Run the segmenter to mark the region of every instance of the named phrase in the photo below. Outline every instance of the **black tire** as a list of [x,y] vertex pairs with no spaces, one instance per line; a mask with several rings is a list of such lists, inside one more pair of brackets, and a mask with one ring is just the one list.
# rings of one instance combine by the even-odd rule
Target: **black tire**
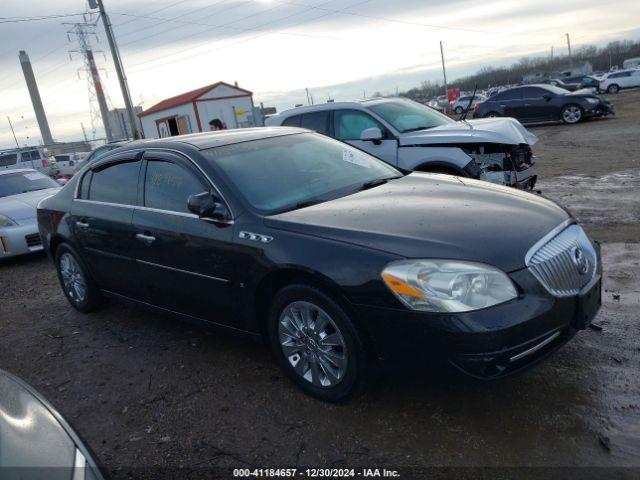
[[490,118],[497,117],[501,117],[501,116],[498,112],[492,111],[485,114],[484,118]]
[[607,87],[606,92],[610,94],[617,94],[619,91],[620,90],[619,85],[615,84],[612,84]]
[[562,121],[566,124],[576,124],[584,119],[584,112],[581,106],[574,104],[568,104],[563,106],[560,113],[560,117]]
[[[373,366],[361,334],[340,304],[316,287],[302,284],[295,284],[281,289],[274,297],[268,313],[268,334],[273,353],[284,372],[299,388],[309,395],[327,402],[340,402],[362,393],[370,381]],[[323,348],[338,348],[338,352],[342,352],[347,361],[343,375],[332,385],[323,386],[314,384],[311,379],[305,379],[302,374],[297,372],[292,363],[297,355],[296,367],[300,362],[302,372],[308,365],[307,374],[313,377],[311,361],[296,353],[287,357],[281,344],[281,335],[279,328],[284,332],[288,317],[283,316],[286,309],[303,304],[316,306],[330,317],[332,328],[331,332],[335,333],[334,325],[343,340],[344,347],[319,347]],[[319,361],[315,369],[322,375]],[[329,376],[325,374],[325,380],[329,382]],[[318,315],[313,323],[318,323]],[[280,326],[281,316],[283,320],[282,327]],[[298,338],[298,343],[305,341]],[[282,338],[288,338],[285,333]]]
[[[71,305],[77,310],[83,313],[88,313],[100,307],[103,303],[103,299],[98,288],[88,272],[88,270],[80,257],[73,247],[66,243],[62,243],[58,247],[55,253],[55,264],[59,281],[64,294]],[[68,262],[75,262],[74,268],[77,268],[76,278],[80,278],[84,285],[84,293],[78,295],[78,290],[70,286],[65,282],[63,270]]]
[[454,110],[455,113],[458,114],[463,114],[461,113],[465,110],[460,106],[457,106]]

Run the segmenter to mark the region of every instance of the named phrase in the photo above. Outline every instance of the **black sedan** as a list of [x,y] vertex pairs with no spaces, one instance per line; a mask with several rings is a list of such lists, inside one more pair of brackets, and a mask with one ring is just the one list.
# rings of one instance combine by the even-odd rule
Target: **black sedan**
[[581,91],[571,92],[564,89],[550,85],[539,84],[516,87],[505,90],[494,95],[484,102],[476,105],[474,112],[474,118],[496,117],[502,116],[515,118],[524,123],[528,123],[560,120],[568,124],[574,124],[587,118],[614,114],[613,105],[595,93]]
[[435,174],[403,173],[359,150],[304,129],[277,127],[190,135],[126,146],[98,160],[74,177],[58,194],[41,202],[37,211],[43,244],[56,265],[62,289],[72,306],[85,313],[101,305],[104,295],[137,302],[183,318],[213,325],[268,341],[284,371],[306,393],[335,402],[362,390],[377,365],[412,365],[422,369],[443,361],[476,378],[495,378],[517,371],[540,360],[589,323],[599,309],[601,272],[598,249],[563,208],[538,196],[479,181]]

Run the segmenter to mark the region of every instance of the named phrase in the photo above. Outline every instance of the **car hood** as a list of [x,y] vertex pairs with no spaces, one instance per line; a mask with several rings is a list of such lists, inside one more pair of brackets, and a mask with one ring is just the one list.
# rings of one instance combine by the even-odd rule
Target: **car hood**
[[526,129],[520,122],[512,118],[486,118],[454,122],[424,130],[402,134],[400,140],[400,146],[460,143],[496,143],[514,145],[526,143],[532,145],[539,141],[537,137]]
[[21,194],[0,198],[0,214],[5,215],[9,217],[18,223],[27,223],[36,221],[36,207],[41,200],[56,193],[60,188],[51,188],[43,190],[38,190]]
[[526,252],[546,234],[570,217],[562,208],[545,198],[511,188],[470,179],[434,174],[414,173],[365,191],[309,207],[266,217],[265,224],[272,228],[316,236],[384,251],[406,258],[440,258],[466,260],[490,264],[509,272],[524,268]]
[[597,93],[596,94],[592,88],[583,88],[569,93],[564,96],[573,97],[585,97],[600,98],[600,97]]

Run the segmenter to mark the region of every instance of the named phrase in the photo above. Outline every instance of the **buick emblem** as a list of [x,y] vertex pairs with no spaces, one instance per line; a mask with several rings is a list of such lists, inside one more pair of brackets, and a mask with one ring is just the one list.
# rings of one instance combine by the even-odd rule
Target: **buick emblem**
[[585,275],[589,271],[589,267],[590,267],[588,258],[584,254],[581,248],[575,247],[573,250],[573,261],[576,266],[578,271],[581,275]]

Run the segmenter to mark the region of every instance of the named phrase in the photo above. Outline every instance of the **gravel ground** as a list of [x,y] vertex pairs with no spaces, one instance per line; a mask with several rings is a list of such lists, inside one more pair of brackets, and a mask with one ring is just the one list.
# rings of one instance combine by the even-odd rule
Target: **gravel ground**
[[[586,479],[591,472],[602,478],[637,478],[640,472],[640,247],[638,231],[638,140],[640,136],[640,91],[613,96],[618,116],[574,126],[552,125],[535,127],[542,193],[567,204],[603,244],[605,273],[602,309],[595,322],[602,330],[584,330],[547,361],[523,375],[481,386],[413,378],[382,378],[370,392],[344,405],[326,405],[302,394],[282,376],[265,346],[193,326],[142,309],[115,303],[87,316],[73,311],[61,293],[53,268],[42,254],[0,264],[0,367],[19,375],[44,394],[79,431],[113,478],[213,478],[211,467],[378,466],[405,468],[402,478],[424,478],[414,470],[429,467],[531,467],[509,478],[539,478],[542,472],[532,467],[602,467],[609,470],[553,470],[544,474],[567,478],[570,472]],[[454,470],[457,478],[473,478],[486,470]],[[503,478],[496,472],[485,478]]]

